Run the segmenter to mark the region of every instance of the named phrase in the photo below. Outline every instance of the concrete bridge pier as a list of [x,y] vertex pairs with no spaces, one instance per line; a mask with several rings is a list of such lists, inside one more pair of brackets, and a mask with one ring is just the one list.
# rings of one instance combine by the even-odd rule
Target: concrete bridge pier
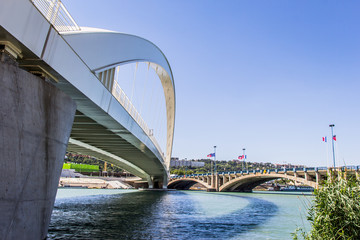
[[208,188],[207,191],[210,192],[218,192],[219,190],[219,184],[220,186],[219,181],[220,181],[219,176],[218,174],[214,175],[211,175],[210,178],[211,188]]
[[220,180],[220,178],[218,174],[216,174],[215,177],[215,186],[216,192],[219,192]]
[[152,178],[150,177],[149,176],[147,180],[148,184],[148,188],[151,189],[155,188],[154,187],[154,182]]
[[53,85],[34,75],[19,68],[14,58],[8,56],[4,51],[0,51],[0,152],[1,166],[0,183],[0,239],[8,240],[13,239],[45,239],[46,237],[55,198],[60,175],[76,109],[76,105],[72,99],[59,90]]
[[215,177],[213,174],[211,177],[211,187],[214,188],[215,188]]
[[150,189],[167,189],[168,181],[168,177],[166,173],[165,173],[163,177],[153,177],[149,176],[146,180],[148,185],[147,188]]
[[168,180],[168,175],[166,174],[164,174],[162,183],[162,187],[163,189],[167,189],[168,182],[169,178]]
[[208,188],[207,191],[209,192],[213,192],[217,191],[216,188],[216,179],[214,175],[210,175],[212,176],[208,176],[208,183],[211,187],[212,188]]

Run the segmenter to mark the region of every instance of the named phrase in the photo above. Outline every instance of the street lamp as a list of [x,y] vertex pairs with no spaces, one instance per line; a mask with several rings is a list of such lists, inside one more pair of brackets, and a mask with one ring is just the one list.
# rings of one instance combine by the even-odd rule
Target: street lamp
[[333,166],[335,169],[335,161],[334,146],[334,140],[333,129],[335,125],[334,124],[330,124],[329,126],[331,129],[332,143],[333,158]]

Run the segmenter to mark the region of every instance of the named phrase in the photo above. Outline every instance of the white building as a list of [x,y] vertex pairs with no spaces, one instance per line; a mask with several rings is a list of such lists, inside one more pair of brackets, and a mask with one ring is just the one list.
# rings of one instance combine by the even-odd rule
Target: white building
[[170,167],[190,167],[195,168],[204,167],[205,163],[203,162],[188,160],[184,160],[186,159],[179,160],[179,158],[171,158]]

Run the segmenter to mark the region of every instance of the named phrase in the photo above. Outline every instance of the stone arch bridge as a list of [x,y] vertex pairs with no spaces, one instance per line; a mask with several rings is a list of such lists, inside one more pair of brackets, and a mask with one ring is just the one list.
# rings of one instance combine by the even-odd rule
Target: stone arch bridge
[[205,187],[209,191],[217,191],[224,192],[222,191],[241,192],[251,192],[253,188],[261,184],[272,180],[281,178],[291,180],[296,184],[306,185],[317,189],[321,183],[331,174],[332,176],[339,177],[345,174],[350,175],[354,175],[359,179],[360,166],[352,166],[347,168],[343,167],[334,169],[325,167],[313,168],[302,168],[280,169],[252,170],[254,171],[225,172],[214,174],[200,174],[177,176],[170,179],[168,186],[169,189],[177,189],[186,190],[197,183],[199,183]]

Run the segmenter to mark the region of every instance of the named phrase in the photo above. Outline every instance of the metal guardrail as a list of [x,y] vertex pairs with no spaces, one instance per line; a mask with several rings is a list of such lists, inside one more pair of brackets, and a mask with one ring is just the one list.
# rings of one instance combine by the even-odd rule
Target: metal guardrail
[[148,136],[152,141],[159,152],[165,160],[165,156],[161,149],[161,148],[153,134],[153,130],[148,128],[147,124],[146,123],[138,112],[135,107],[125,93],[117,82],[114,82],[113,91],[112,89],[112,94],[138,124]]
[[77,31],[81,30],[80,29],[80,28],[76,23],[60,0],[30,0],[34,5],[43,15],[55,28],[58,32]]

